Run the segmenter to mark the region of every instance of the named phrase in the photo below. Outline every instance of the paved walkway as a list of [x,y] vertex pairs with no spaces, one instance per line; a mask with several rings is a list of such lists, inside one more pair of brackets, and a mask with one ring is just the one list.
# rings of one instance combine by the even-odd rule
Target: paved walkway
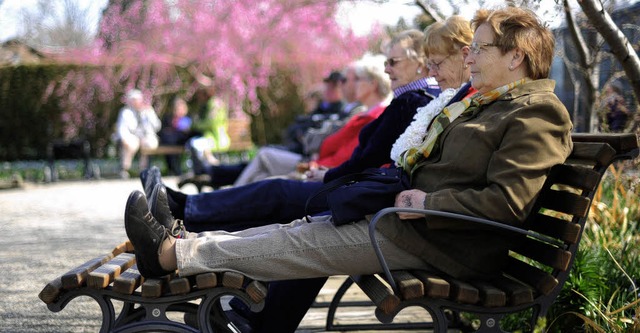
[[[138,179],[125,180],[106,180],[67,182],[48,184],[27,184],[21,189],[0,190],[0,225],[5,232],[0,239],[0,332],[98,332],[101,316],[96,302],[88,298],[76,298],[60,313],[51,313],[37,295],[48,281],[91,258],[105,253],[126,239],[123,223],[124,210],[127,197],[132,190],[142,189]],[[320,332],[326,316],[326,309],[312,309],[307,315],[298,332]],[[370,308],[357,308],[340,315],[338,319],[343,323],[371,319],[374,311]],[[328,299],[341,282],[341,278],[331,278],[321,293],[323,299]],[[176,178],[166,177],[167,185],[175,188]],[[415,320],[416,312],[409,312],[405,317],[409,320]],[[353,297],[362,297],[361,293],[356,290]]]

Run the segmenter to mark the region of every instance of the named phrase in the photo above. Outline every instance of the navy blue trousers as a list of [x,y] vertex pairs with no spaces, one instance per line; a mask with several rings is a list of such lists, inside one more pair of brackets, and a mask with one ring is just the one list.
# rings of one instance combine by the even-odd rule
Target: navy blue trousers
[[188,231],[196,232],[218,230],[235,231],[253,227],[276,223],[288,223],[295,219],[301,218],[308,214],[312,215],[328,210],[327,205],[315,199],[305,212],[305,206],[308,198],[322,187],[323,183],[281,179],[269,179],[242,186],[202,193],[188,196],[185,208],[184,223]]

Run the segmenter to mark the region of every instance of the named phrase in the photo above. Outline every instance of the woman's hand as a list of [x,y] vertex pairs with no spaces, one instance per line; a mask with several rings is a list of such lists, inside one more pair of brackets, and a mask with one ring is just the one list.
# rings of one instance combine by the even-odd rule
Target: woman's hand
[[[424,202],[426,197],[426,193],[419,190],[413,189],[403,191],[398,194],[395,199],[395,207],[402,208],[409,208],[424,209]],[[396,213],[400,219],[413,219],[422,218],[426,215],[422,214],[401,212]]]
[[306,180],[309,181],[323,181],[325,175],[328,170],[328,168],[320,166],[320,167],[315,168],[311,168],[311,169],[305,172]]

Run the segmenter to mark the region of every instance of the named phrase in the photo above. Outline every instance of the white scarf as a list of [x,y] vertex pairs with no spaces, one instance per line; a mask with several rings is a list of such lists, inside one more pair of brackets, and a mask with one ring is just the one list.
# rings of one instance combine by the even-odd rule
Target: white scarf
[[448,88],[440,93],[438,96],[426,105],[417,109],[414,119],[404,132],[399,137],[393,145],[391,151],[390,156],[397,166],[401,154],[410,148],[419,146],[422,142],[427,131],[427,129],[433,118],[441,112],[453,96],[457,93],[459,89]]

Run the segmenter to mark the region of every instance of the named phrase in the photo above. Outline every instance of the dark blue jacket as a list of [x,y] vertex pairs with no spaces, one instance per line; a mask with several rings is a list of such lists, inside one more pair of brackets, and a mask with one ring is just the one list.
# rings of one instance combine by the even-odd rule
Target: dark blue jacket
[[390,153],[392,146],[400,135],[402,134],[412,121],[417,109],[429,103],[435,97],[424,90],[416,90],[407,92],[393,99],[389,105],[381,115],[375,120],[363,128],[359,135],[359,144],[351,155],[350,159],[338,166],[327,171],[324,178],[324,183],[348,174],[360,172],[367,168],[384,165],[393,162],[390,157]]

